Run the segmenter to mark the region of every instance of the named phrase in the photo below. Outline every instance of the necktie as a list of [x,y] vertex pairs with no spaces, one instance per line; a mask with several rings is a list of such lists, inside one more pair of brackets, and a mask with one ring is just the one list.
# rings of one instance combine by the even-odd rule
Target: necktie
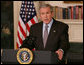
[[44,36],[43,40],[44,44],[44,49],[47,41],[48,35],[48,25],[47,24],[45,25]]

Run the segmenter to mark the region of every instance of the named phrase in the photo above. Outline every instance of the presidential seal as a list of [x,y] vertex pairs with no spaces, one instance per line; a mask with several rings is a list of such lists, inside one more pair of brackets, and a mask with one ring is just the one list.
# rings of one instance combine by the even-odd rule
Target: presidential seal
[[24,48],[20,49],[17,53],[17,59],[20,64],[30,64],[31,63],[33,59],[33,55],[32,51],[26,48]]

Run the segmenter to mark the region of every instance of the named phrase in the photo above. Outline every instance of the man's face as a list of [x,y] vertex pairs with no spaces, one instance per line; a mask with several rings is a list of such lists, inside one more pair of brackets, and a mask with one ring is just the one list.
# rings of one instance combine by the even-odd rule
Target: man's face
[[51,20],[53,16],[53,11],[52,13],[49,7],[43,7],[45,8],[41,8],[40,11],[40,17],[43,22],[47,24],[50,23]]

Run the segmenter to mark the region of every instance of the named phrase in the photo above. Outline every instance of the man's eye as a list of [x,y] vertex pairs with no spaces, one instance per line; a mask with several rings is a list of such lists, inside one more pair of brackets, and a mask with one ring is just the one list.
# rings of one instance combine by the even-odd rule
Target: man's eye
[[44,13],[41,14],[44,15]]
[[49,14],[49,12],[46,13]]

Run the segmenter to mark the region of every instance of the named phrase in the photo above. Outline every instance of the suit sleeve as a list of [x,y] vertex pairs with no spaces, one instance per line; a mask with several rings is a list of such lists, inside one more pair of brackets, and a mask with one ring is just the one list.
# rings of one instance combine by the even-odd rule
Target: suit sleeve
[[60,38],[60,50],[61,48],[64,52],[65,54],[67,52],[70,46],[69,44],[69,40],[68,29],[69,28],[68,25],[66,25]]
[[30,29],[30,34],[28,35],[33,36],[33,26],[31,26]]

